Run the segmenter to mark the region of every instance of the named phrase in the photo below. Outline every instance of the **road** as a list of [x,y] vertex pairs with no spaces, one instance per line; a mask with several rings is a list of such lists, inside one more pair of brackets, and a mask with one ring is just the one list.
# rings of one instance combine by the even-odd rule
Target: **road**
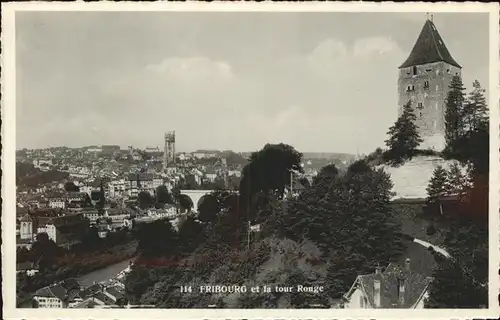
[[129,263],[132,259],[128,259],[126,260],[107,267],[90,273],[79,277],[77,279],[84,287],[88,287],[96,282],[101,282],[106,281],[114,277],[119,273],[128,267]]
[[414,238],[414,242],[419,244],[427,248],[432,247],[434,250],[435,251],[441,254],[447,258],[450,258],[451,256],[445,249],[441,248],[430,243],[416,238]]

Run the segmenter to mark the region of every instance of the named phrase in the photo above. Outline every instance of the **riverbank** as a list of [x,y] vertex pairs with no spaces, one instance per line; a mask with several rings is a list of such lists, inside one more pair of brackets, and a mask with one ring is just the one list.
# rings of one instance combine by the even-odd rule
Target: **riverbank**
[[131,259],[134,260],[137,248],[137,241],[131,241],[131,242],[96,252],[84,254],[79,254],[71,253],[55,259],[54,264],[43,272],[39,272],[32,276],[21,273],[17,273],[17,286],[16,290],[18,304],[26,301],[35,292],[39,289],[70,278],[81,279],[85,284],[104,281],[113,277],[126,268]]
[[104,268],[99,270],[94,271],[82,276],[76,278],[79,283],[85,288],[90,286],[96,283],[104,282],[109,280],[115,277],[129,266],[130,262],[135,260],[137,258],[133,256],[133,258],[125,260],[110,266]]

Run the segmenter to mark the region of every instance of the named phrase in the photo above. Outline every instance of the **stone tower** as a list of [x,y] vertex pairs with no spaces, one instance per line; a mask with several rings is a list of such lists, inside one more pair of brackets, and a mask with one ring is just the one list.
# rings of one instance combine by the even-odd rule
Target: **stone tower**
[[164,150],[163,169],[166,170],[166,168],[170,165],[175,164],[175,131],[173,131],[165,133],[164,141],[165,140]]
[[424,141],[420,147],[422,149],[428,148],[440,151],[444,148],[444,139],[445,125],[444,116],[446,108],[445,101],[453,75],[461,75],[461,66],[453,59],[432,20],[427,19],[413,48],[407,60],[399,67],[398,90],[399,97],[398,102],[400,115],[402,111],[402,107],[410,100],[417,118],[416,122],[421,136]]

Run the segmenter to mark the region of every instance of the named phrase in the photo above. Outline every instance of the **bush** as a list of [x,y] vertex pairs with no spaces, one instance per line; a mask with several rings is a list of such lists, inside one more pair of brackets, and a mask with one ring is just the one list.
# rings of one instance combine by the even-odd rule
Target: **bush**
[[435,234],[436,233],[436,229],[434,225],[429,225],[431,226],[427,227],[426,234],[430,236]]

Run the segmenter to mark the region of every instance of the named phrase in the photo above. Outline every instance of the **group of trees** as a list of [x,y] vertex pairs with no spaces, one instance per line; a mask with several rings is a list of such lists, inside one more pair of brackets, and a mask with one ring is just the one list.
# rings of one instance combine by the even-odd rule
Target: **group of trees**
[[446,147],[443,153],[448,157],[456,159],[467,164],[471,164],[476,175],[483,175],[488,173],[489,165],[489,113],[487,103],[486,105],[485,91],[477,80],[473,82],[473,89],[467,97],[465,93],[465,88],[459,76],[454,76],[451,82],[449,92],[447,98],[445,118],[446,128],[445,136],[446,140]]
[[432,205],[440,198],[444,196],[457,195],[462,195],[465,191],[472,186],[472,180],[468,168],[461,166],[458,162],[454,162],[447,171],[441,166],[437,166],[430,181],[426,190],[428,194],[427,200],[427,204]]
[[[446,100],[446,105],[444,118],[445,122],[445,134],[446,146],[443,151],[445,156],[473,165],[474,170],[479,174],[487,174],[489,162],[489,117],[484,90],[478,81],[474,81],[472,91],[466,97],[465,88],[459,75],[452,78]],[[418,147],[423,141],[415,124],[416,116],[410,101],[403,106],[401,114],[388,132],[389,137],[385,142],[388,149],[383,155],[385,159],[392,164],[400,164],[415,155],[418,151]]]
[[[251,156],[251,160],[244,169],[240,189],[240,195],[217,190],[200,201],[198,221],[190,218],[181,224],[176,233],[167,222],[145,228],[140,234],[140,249],[151,257],[169,257],[178,261],[188,256],[195,260],[199,259],[203,262],[180,270],[171,266],[169,270],[157,267],[155,276],[144,279],[144,267],[137,266],[129,280],[127,289],[132,300],[144,302],[155,297],[161,301],[155,301],[163,306],[182,302],[166,289],[158,298],[158,289],[149,289],[160,279],[170,279],[170,284],[192,278],[209,279],[212,272],[221,265],[221,261],[231,261],[228,272],[234,281],[243,281],[256,272],[259,265],[269,258],[269,251],[257,261],[232,261],[232,257],[238,248],[247,253],[248,220],[256,221],[262,225],[261,238],[276,237],[301,242],[304,238],[312,241],[322,252],[322,259],[328,265],[326,281],[329,297],[337,298],[346,292],[358,274],[373,271],[375,265],[385,263],[401,254],[402,244],[399,234],[400,227],[394,218],[389,203],[392,184],[388,175],[381,170],[375,170],[363,161],[354,162],[346,172],[341,172],[333,165],[325,166],[311,184],[297,197],[283,201],[284,188],[291,182],[290,170],[301,171],[301,154],[290,146],[282,144],[268,145]],[[306,281],[303,274],[286,269],[287,277],[290,281]],[[305,306],[315,300],[316,296],[303,296],[292,304]],[[260,247],[261,242],[256,242],[248,253]],[[202,302],[195,300],[189,303],[196,305]],[[153,236],[161,233],[161,237]]]
[[437,259],[438,265],[434,275],[434,280],[429,288],[430,295],[426,302],[426,307],[443,308],[475,308],[488,306],[488,236],[487,223],[488,217],[489,125],[489,116],[483,89],[478,81],[473,82],[473,89],[467,98],[460,76],[454,76],[452,80],[447,98],[447,107],[445,116],[446,128],[446,146],[443,153],[446,157],[458,160],[468,171],[464,170],[455,162],[447,171],[441,167],[436,168],[427,188],[429,204],[434,204],[439,197],[450,195],[458,195],[457,204],[454,208],[456,214],[448,222],[450,229],[446,236],[445,245],[451,255],[450,259]]
[[248,220],[252,220],[256,218],[259,212],[271,197],[281,198],[284,193],[285,187],[291,183],[292,171],[301,173],[303,170],[301,166],[302,154],[297,151],[291,146],[284,144],[267,144],[260,151],[252,153],[248,164],[243,168],[239,191],[241,199],[240,204],[241,211],[247,215]]
[[314,184],[301,193],[298,198],[288,201],[287,213],[277,213],[266,227],[275,229],[279,235],[297,241],[305,237],[311,240],[322,250],[324,259],[329,264],[327,280],[329,294],[334,298],[338,298],[351,286],[357,275],[372,272],[378,263],[382,265],[401,254],[403,247],[399,233],[400,227],[391,210],[390,199],[392,184],[388,175],[381,170],[373,169],[363,161],[358,161],[350,165],[346,173],[339,173],[333,165],[323,169],[316,178]]
[[448,259],[436,254],[437,268],[434,273],[434,279],[429,288],[429,297],[425,302],[426,307],[433,308],[479,308],[488,306],[488,265],[489,261],[488,248],[488,233],[487,226],[479,225],[461,217],[458,217],[451,221],[449,231],[445,235],[444,243],[452,258]]
[[145,191],[138,192],[137,203],[140,209],[147,209],[153,207],[158,208],[162,208],[167,204],[171,205],[175,205],[177,200],[174,196],[174,194],[169,192],[168,188],[164,185],[162,185],[157,187],[154,193],[154,196],[149,193],[151,192]]
[[[373,272],[376,265],[384,265],[402,254],[404,247],[400,232],[400,225],[390,203],[392,183],[389,176],[381,169],[375,169],[363,160],[351,164],[344,173],[332,165],[325,166],[308,186],[296,197],[283,199],[284,189],[291,181],[291,169],[300,172],[302,155],[290,146],[282,144],[268,144],[260,151],[253,153],[248,164],[244,167],[238,195],[218,189],[200,201],[198,219],[191,217],[181,223],[177,232],[168,222],[158,222],[139,231],[140,251],[147,257],[165,257],[178,261],[185,259],[196,261],[187,268],[181,267],[155,268],[153,273],[138,265],[127,280],[127,290],[133,301],[149,302],[153,301],[162,306],[196,306],[204,303],[199,296],[193,296],[191,300],[177,296],[169,288],[172,284],[190,281],[208,281],[212,279],[214,270],[223,270],[238,284],[256,272],[258,265],[267,259],[269,252],[262,256],[258,262],[232,261],[236,248],[249,254],[254,248],[246,251],[247,221],[261,223],[262,229],[260,236],[262,241],[268,237],[294,240],[297,244],[307,238],[321,251],[321,259],[327,266],[325,284],[329,298],[338,298],[349,289],[358,274]],[[475,245],[467,247],[465,232],[473,232],[478,235],[477,230],[466,230],[463,226],[448,233],[446,245],[460,250],[450,252],[458,259],[441,262],[436,272],[428,305],[433,306],[460,305],[460,301],[452,301],[444,295],[454,276],[459,276],[461,283],[478,295],[474,301],[483,301],[484,285],[487,281],[484,271],[487,248],[482,241],[486,239],[484,232],[474,241]],[[444,193],[456,193],[468,186],[469,180],[458,164],[453,164],[448,171],[438,167],[438,177],[429,184],[429,202]],[[284,271],[292,279],[306,281],[303,274],[295,274],[292,268]],[[457,262],[465,274],[443,276],[458,268]],[[302,298],[296,305],[305,305],[315,297]],[[247,297],[244,305],[258,303]],[[464,294],[463,289],[455,286],[454,292]],[[416,146],[408,142],[408,148],[399,150],[410,150]],[[172,198],[176,199],[180,196],[173,190]],[[236,254],[239,260],[246,255]],[[261,242],[256,242],[254,247],[260,247]],[[470,258],[467,254],[472,252],[474,257]]]

